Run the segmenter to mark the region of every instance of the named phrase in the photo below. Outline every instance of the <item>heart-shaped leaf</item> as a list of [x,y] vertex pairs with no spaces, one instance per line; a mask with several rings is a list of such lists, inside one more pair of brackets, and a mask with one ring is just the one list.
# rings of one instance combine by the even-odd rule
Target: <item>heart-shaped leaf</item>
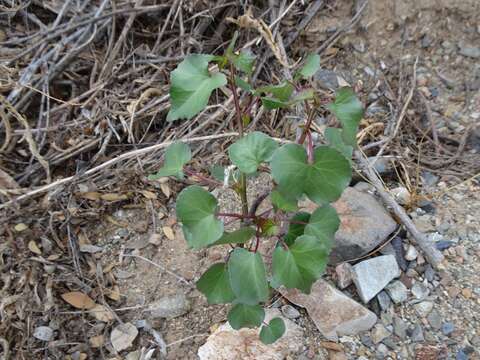
[[201,277],[196,283],[197,289],[205,295],[209,304],[222,304],[231,302],[236,298],[231,288],[229,278],[227,267],[226,263],[217,263],[210,267]]
[[350,161],[353,151],[353,147],[344,143],[343,136],[343,130],[338,128],[330,128],[330,127],[325,130],[325,136],[330,146],[334,148],[340,152]]
[[264,263],[260,254],[251,252],[243,248],[236,248],[231,254],[228,264],[228,268],[231,286],[238,302],[244,304],[251,305],[255,305],[268,299],[269,292]]
[[278,85],[270,85],[258,88],[256,91],[257,94],[271,94],[273,98],[275,98],[282,102],[287,102],[292,94],[294,89],[293,85],[290,83],[286,81],[285,81]]
[[309,293],[312,285],[322,274],[326,267],[328,260],[328,250],[326,246],[321,243],[318,239],[312,236],[302,235],[296,239],[294,243],[287,250],[280,246],[274,250],[272,262],[272,269],[274,280],[288,288],[296,288],[306,293]]
[[222,236],[223,232],[223,223],[216,218],[215,214],[217,210],[217,201],[213,195],[199,186],[193,185],[183,190],[177,197],[176,212],[179,219],[183,224],[183,230],[185,238],[189,245],[193,248],[200,248],[212,244]]
[[175,142],[166,149],[164,165],[156,174],[148,176],[149,180],[153,180],[157,179],[161,177],[170,176],[175,176],[178,178],[183,178],[183,166],[191,160],[191,152],[189,147],[185,143],[179,142]]
[[289,103],[272,97],[261,97],[262,104],[267,110],[271,110],[281,108],[287,108],[289,105]]
[[270,160],[272,155],[278,146],[276,142],[267,135],[256,131],[245,136],[230,146],[228,150],[230,159],[239,169],[241,171],[248,174],[256,172],[259,165],[262,163]]
[[298,209],[297,200],[295,197],[290,197],[287,191],[283,191],[278,188],[272,191],[270,195],[271,201],[273,206],[277,209],[289,212],[295,211]]
[[331,205],[327,204],[317,208],[311,215],[309,219],[308,223],[305,227],[304,232],[305,235],[313,236],[317,238],[322,244],[326,248],[330,249],[333,244],[334,235],[338,229],[340,224],[340,220],[336,211]]
[[261,306],[257,305],[236,304],[228,313],[228,321],[230,325],[233,329],[238,330],[242,328],[253,328],[257,327],[261,325],[265,317],[265,311]]
[[311,77],[312,76],[319,70],[320,66],[320,56],[317,54],[311,54],[309,55],[308,55],[303,66],[299,70],[295,77],[296,78],[302,77],[302,78],[306,79]]
[[208,63],[215,58],[211,55],[193,54],[186,57],[171,74],[171,80],[170,95],[171,107],[167,117],[167,121],[172,121],[183,118],[190,119],[206,107],[212,91],[227,84],[226,76],[222,73],[218,73],[211,75],[208,70]]
[[253,69],[253,65],[255,60],[255,56],[245,51],[241,51],[238,55],[233,53],[228,56],[230,60],[233,64],[236,69],[241,71],[249,75],[252,73]]
[[343,129],[342,136],[346,145],[350,145],[356,148],[356,135],[360,121],[363,116],[363,109],[362,105],[351,88],[347,87],[343,87],[338,90],[336,94],[336,98],[334,102],[328,105],[328,109],[333,112],[342,125]]
[[314,151],[312,164],[307,163],[307,155],[305,149],[301,146],[297,144],[286,144],[275,151],[271,161],[272,176],[282,189],[288,189],[289,193],[298,199],[302,194],[306,194],[310,199],[319,205],[337,200],[350,181],[351,175],[351,168],[347,159],[335,149],[325,146],[318,147]]
[[240,243],[246,243],[255,233],[255,229],[254,229],[250,227],[244,227],[229,233],[225,232],[220,239],[216,241],[213,245],[229,244]]
[[293,244],[296,238],[304,234],[304,230],[308,223],[311,215],[305,212],[299,212],[294,215],[290,220],[289,227],[287,233],[284,237],[284,240],[287,245]]
[[284,321],[278,317],[271,320],[268,325],[262,326],[260,333],[260,340],[265,344],[271,344],[278,340],[284,334],[286,329]]

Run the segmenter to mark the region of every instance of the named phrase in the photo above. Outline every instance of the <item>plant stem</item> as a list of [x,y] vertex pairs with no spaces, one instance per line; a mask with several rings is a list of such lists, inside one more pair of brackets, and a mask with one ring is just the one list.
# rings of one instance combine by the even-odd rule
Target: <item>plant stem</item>
[[[229,82],[230,88],[232,92],[234,100],[238,131],[239,133],[239,138],[242,138],[244,135],[244,129],[242,115],[242,111],[240,107],[240,104],[236,86],[235,83],[235,70],[234,66],[230,63],[230,75]],[[241,172],[240,177],[239,186],[240,184],[239,190],[242,206],[242,213],[245,217],[249,214],[248,208],[247,191],[247,187],[246,174]]]
[[186,168],[183,170],[185,174],[189,176],[193,176],[197,178],[201,181],[208,184],[215,186],[223,186],[223,183],[207,177],[193,170]]
[[310,107],[306,101],[305,102],[307,108],[308,114],[308,116],[307,121],[305,125],[302,133],[298,141],[299,144],[301,145],[305,142],[307,135],[310,131],[310,127],[314,117],[315,113],[315,109]]
[[229,217],[243,219],[248,218],[252,219],[256,217],[255,215],[249,215],[247,214],[246,216],[242,214],[230,213],[217,213],[216,215],[220,217]]

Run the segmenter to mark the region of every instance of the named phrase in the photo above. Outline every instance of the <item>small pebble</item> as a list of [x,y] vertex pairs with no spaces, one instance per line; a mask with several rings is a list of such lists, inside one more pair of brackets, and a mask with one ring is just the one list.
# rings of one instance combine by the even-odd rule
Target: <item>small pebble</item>
[[297,309],[292,306],[287,304],[281,307],[281,310],[284,316],[289,319],[295,319],[301,316],[300,312]]
[[454,324],[450,322],[447,322],[442,324],[442,333],[447,336],[451,334],[455,329],[455,328]]
[[445,240],[440,240],[435,243],[436,248],[441,251],[445,250],[449,248],[455,244],[453,241]]

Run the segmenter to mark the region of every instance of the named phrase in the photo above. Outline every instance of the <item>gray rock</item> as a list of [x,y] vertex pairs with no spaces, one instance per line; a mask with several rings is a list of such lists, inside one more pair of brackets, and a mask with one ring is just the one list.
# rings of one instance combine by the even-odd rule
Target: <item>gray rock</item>
[[355,265],[352,270],[353,280],[358,291],[360,297],[364,303],[367,303],[377,294],[393,279],[400,276],[400,270],[398,267],[395,257],[392,255],[385,255],[363,261]]
[[415,304],[414,307],[415,310],[420,317],[426,317],[432,310],[434,305],[433,302],[429,301],[422,301],[422,302]]
[[355,335],[363,331],[368,330],[376,323],[377,319],[375,314],[363,306],[347,296],[320,278],[312,287],[310,294],[305,294],[296,289],[290,289],[280,288],[279,291],[283,296],[295,305],[306,308],[308,314],[319,330],[327,339],[337,341],[339,336],[348,335]]
[[391,300],[387,293],[384,291],[382,291],[378,293],[377,298],[380,308],[384,311],[388,310],[390,308],[391,304]]
[[435,276],[435,272],[433,268],[430,264],[427,264],[424,274],[427,281],[431,282],[433,281]]
[[402,282],[397,280],[389,284],[385,289],[388,294],[392,300],[395,304],[399,304],[404,302],[407,300],[408,296],[408,290],[407,288]]
[[370,336],[374,344],[378,344],[386,338],[392,334],[386,329],[386,327],[382,324],[376,324],[374,328],[371,331],[371,336]]
[[411,291],[413,295],[414,295],[416,299],[422,300],[426,298],[429,294],[429,290],[424,284],[417,282],[412,286]]
[[340,199],[333,204],[339,214],[341,220],[341,224],[335,236],[335,242],[332,254],[332,261],[337,262],[348,260],[364,255],[372,250],[386,239],[397,227],[396,223],[380,203],[371,195],[349,187],[343,193]]
[[377,347],[377,352],[380,354],[377,354],[381,356],[376,358],[381,359],[383,360],[385,355],[389,352],[389,351],[386,345],[384,344],[379,344]]
[[459,54],[465,56],[465,57],[476,58],[480,58],[480,47],[467,46],[465,45],[466,46],[461,46],[459,50]]
[[443,323],[441,329],[443,334],[447,336],[451,334],[455,329],[455,328],[454,324],[450,322],[445,322],[447,323]]
[[337,285],[340,289],[344,289],[349,286],[352,282],[352,266],[351,264],[347,262],[343,262],[336,266],[335,271],[336,271],[337,279]]
[[435,330],[440,330],[442,326],[442,318],[438,312],[439,311],[434,310],[430,312],[430,313],[427,317],[427,319],[431,327]]
[[408,334],[412,341],[413,342],[422,342],[425,340],[422,327],[418,324],[417,323],[413,329],[414,330],[409,331]]
[[394,334],[403,340],[405,339],[407,335],[408,325],[404,320],[397,316],[396,315],[393,319]]
[[392,172],[393,169],[392,164],[392,158],[387,157],[387,156],[376,158],[376,156],[372,156],[374,157],[368,157],[369,164],[373,164],[374,169],[380,174],[384,174]]
[[391,193],[395,198],[399,204],[404,205],[405,205],[409,204],[411,200],[411,196],[409,191],[404,187],[399,187],[391,189]]
[[190,302],[182,292],[172,296],[167,296],[160,299],[150,304],[147,310],[153,318],[174,318],[183,315],[189,311],[191,306]]
[[267,346],[262,343],[258,335],[259,329],[252,329],[244,328],[240,330],[235,330],[227,323],[223,324],[208,337],[206,343],[199,348],[198,353],[199,360],[213,360],[236,359],[248,360],[267,359],[276,359],[295,358],[294,354],[302,350],[304,341],[304,335],[302,329],[292,321],[282,317],[281,313],[276,309],[266,309],[265,320],[268,323],[272,318],[279,317],[283,319],[286,329],[284,335],[273,344]]
[[301,316],[300,312],[297,309],[292,306],[287,304],[281,307],[281,311],[284,316],[289,319],[295,319]]
[[54,332],[50,327],[46,326],[39,326],[37,327],[36,327],[33,333],[33,336],[37,339],[42,341],[46,341],[46,342],[51,340],[53,336]]
[[318,85],[322,88],[330,90],[335,90],[339,88],[338,75],[334,71],[326,69],[320,69],[315,73],[314,77],[314,81],[316,81]]

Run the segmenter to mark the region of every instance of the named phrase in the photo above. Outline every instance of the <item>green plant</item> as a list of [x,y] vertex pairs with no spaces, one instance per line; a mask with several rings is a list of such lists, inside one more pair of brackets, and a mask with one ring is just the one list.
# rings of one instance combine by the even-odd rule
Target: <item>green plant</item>
[[[171,86],[170,91],[171,107],[167,117],[169,121],[191,118],[205,108],[212,92],[218,88],[228,85],[234,100],[239,139],[228,148],[228,155],[236,170],[230,172],[216,166],[212,171],[213,179],[197,173],[195,178],[203,185],[227,184],[239,194],[242,213],[220,213],[215,196],[199,185],[188,186],[177,197],[176,210],[186,240],[193,249],[229,245],[225,261],[211,266],[197,282],[197,287],[206,297],[210,304],[234,303],[227,318],[233,329],[261,327],[260,338],[266,344],[275,342],[285,332],[285,325],[279,317],[264,324],[265,312],[260,304],[268,302],[272,287],[297,288],[306,293],[325,270],[339,220],[335,210],[329,203],[338,199],[351,179],[351,155],[356,143],[356,132],[363,112],[361,104],[350,87],[337,90],[335,101],[326,105],[307,83],[319,68],[319,55],[310,55],[296,72],[293,80],[254,89],[250,81],[255,58],[246,52],[234,53],[236,35],[223,56],[191,55],[185,58],[171,74]],[[304,104],[308,117],[298,142],[281,145],[267,135],[257,131],[245,134],[244,129],[249,123],[252,104],[258,101],[267,109],[285,108],[297,104]],[[177,142],[166,150],[164,166],[151,179],[167,176],[195,175],[192,171],[185,168],[192,156],[187,144]],[[342,128],[327,128],[325,132],[326,145],[314,147],[310,129],[312,121],[320,107],[331,111],[341,123]],[[249,205],[246,190],[248,177],[259,172],[270,172],[274,185],[271,193],[261,195]],[[277,240],[271,258],[271,266],[268,270],[258,249],[260,242],[269,236]],[[313,213],[298,212],[298,201],[306,196],[319,206]],[[268,196],[273,208],[258,214],[257,207]],[[227,232],[224,228],[224,219],[239,225],[236,230]],[[212,74],[207,67],[212,63],[217,65],[216,72]],[[239,98],[238,87],[245,95]]]

